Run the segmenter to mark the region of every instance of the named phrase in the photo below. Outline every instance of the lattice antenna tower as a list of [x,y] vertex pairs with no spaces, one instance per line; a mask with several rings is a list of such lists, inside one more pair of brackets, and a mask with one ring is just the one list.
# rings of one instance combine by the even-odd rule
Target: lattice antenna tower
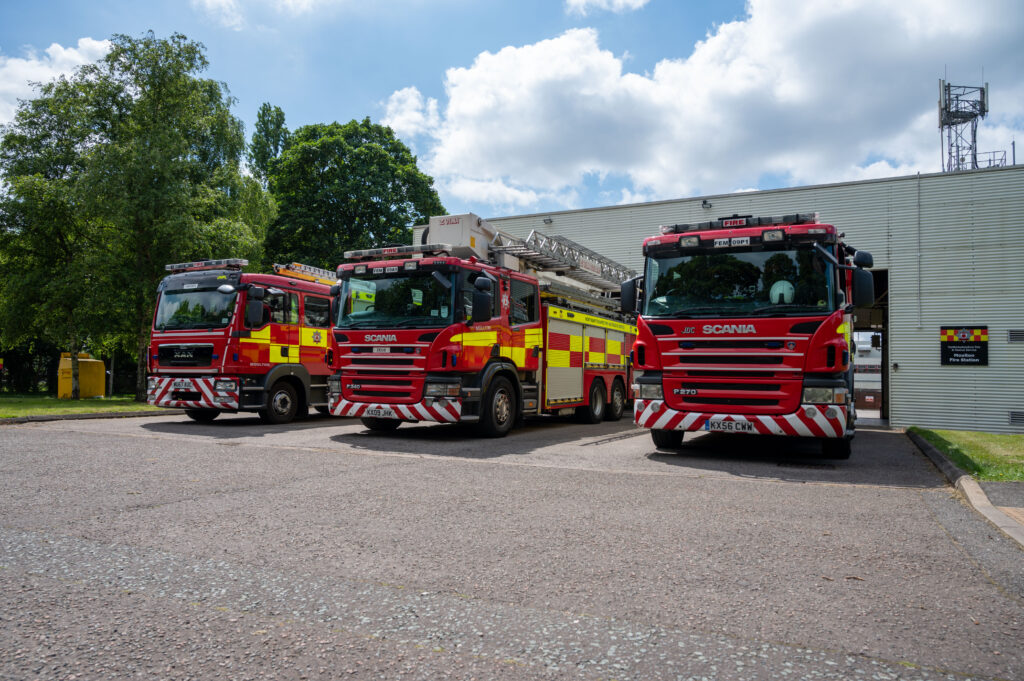
[[977,134],[978,120],[985,117],[989,111],[988,83],[980,87],[953,85],[941,78],[939,84],[939,117],[940,139],[944,147],[943,170],[949,172],[979,168],[978,159]]

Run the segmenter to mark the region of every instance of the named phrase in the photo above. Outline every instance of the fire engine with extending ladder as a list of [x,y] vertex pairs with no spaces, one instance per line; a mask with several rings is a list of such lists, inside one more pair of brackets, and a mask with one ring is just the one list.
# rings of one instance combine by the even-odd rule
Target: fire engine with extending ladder
[[404,422],[473,423],[481,436],[503,437],[521,417],[544,414],[575,415],[585,423],[620,419],[631,396],[628,354],[636,332],[630,316],[622,314],[616,295],[622,283],[635,273],[563,237],[549,237],[533,231],[525,240],[505,234],[474,214],[432,217],[418,245],[346,252],[347,262],[339,266],[334,337],[334,374],[329,381],[330,410],[333,415],[359,417],[370,430],[392,430]]
[[211,421],[223,412],[256,411],[264,422],[279,424],[307,414],[310,408],[327,413],[327,379],[330,373],[331,311],[330,289],[336,280],[333,272],[296,263],[274,266],[274,274],[243,273],[242,268],[249,263],[243,259],[222,259],[166,265],[171,274],[160,282],[149,353],[148,403],[158,406],[184,409],[187,416],[199,422]]
[[654,444],[661,448],[678,448],[686,431],[767,434],[820,439],[826,457],[849,458],[854,433],[852,315],[854,304],[865,306],[874,303],[872,274],[864,269],[874,266],[871,254],[846,245],[834,225],[819,223],[817,213],[774,217],[734,216],[701,223],[662,226],[660,235],[647,238],[643,246],[646,263],[644,276],[626,282],[621,289],[622,310],[632,312],[639,303],[638,334],[633,350],[636,394],[633,417],[637,426],[651,429]]

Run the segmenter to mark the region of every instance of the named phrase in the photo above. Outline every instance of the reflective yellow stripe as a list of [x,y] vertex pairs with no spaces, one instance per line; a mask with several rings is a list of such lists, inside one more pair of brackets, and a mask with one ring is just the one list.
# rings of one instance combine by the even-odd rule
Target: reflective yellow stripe
[[635,326],[630,325],[611,320],[561,308],[550,306],[548,309],[548,316],[551,318],[561,319],[581,324],[615,330],[635,335],[638,332]]

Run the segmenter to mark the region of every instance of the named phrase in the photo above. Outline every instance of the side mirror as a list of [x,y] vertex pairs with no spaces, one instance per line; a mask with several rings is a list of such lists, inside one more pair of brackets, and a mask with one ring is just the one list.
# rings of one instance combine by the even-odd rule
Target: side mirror
[[636,312],[637,306],[637,298],[638,284],[642,277],[635,277],[624,282],[620,286],[620,301],[621,311],[628,314]]
[[873,266],[873,257],[871,253],[863,250],[859,250],[854,254],[853,263],[855,267],[872,268]]
[[235,287],[229,284],[223,284],[217,288],[217,291],[222,294],[230,294],[235,293],[236,290]]
[[245,323],[247,327],[254,328],[262,325],[263,317],[263,304],[261,300],[249,300],[246,305],[245,312]]
[[493,283],[490,278],[480,275],[474,281],[474,290],[472,296],[471,322],[476,323],[489,321],[492,317],[492,310],[493,304],[492,293]]
[[338,283],[331,286],[329,292],[331,297],[337,297],[341,290],[341,285],[342,284]]
[[852,271],[853,299],[854,304],[858,306],[865,307],[874,303],[874,290],[873,277],[870,271],[862,269],[856,269]]
[[261,301],[265,298],[266,291],[264,288],[257,286],[251,286],[248,291],[248,299],[251,301]]

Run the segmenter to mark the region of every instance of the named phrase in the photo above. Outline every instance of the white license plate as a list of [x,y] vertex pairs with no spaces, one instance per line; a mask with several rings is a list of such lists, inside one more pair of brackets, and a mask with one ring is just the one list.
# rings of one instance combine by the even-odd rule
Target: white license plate
[[736,237],[731,239],[731,246],[750,246],[750,237]]
[[367,408],[363,415],[368,417],[391,418],[398,418],[392,409],[388,408],[372,407],[374,408]]
[[176,379],[172,381],[172,389],[179,390],[189,390],[193,389],[193,382],[189,379]]
[[746,433],[756,433],[753,423],[746,421],[736,421],[720,419],[708,419],[705,424],[705,431],[733,432]]
[[390,347],[386,347],[377,346],[373,347],[373,353],[390,353]]

